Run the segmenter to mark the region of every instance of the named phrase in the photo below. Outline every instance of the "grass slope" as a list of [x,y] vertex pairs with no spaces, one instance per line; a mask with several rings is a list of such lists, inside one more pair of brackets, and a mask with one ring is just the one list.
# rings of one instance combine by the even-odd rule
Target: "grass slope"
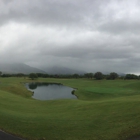
[[25,88],[23,83],[31,81],[23,78],[1,78],[0,81],[0,128],[8,132],[22,137],[31,140],[97,140],[126,140],[130,137],[140,135],[140,112],[140,81],[114,80],[116,81],[106,80],[98,81],[94,80],[80,79],[39,79],[36,81],[55,82],[62,83],[62,84],[73,87],[79,89],[74,93],[78,96],[79,100],[71,99],[59,100],[47,101],[43,101],[35,100],[31,98],[31,93]]

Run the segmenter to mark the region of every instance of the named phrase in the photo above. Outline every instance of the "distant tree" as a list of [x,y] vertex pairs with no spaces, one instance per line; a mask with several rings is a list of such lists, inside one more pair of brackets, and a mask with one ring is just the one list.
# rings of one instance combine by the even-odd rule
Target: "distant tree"
[[85,72],[84,77],[88,78],[92,78],[91,79],[94,77],[94,74],[92,73],[86,73]]
[[22,73],[19,73],[15,75],[18,77],[24,77],[26,75]]
[[[61,78],[68,78],[69,79],[75,77],[73,75],[69,74],[64,74],[66,75],[61,75]],[[75,74],[75,76],[76,76],[76,75]]]
[[54,78],[60,78],[60,75],[56,74],[55,73]]
[[120,76],[117,78],[124,80],[125,78],[125,76]]
[[103,74],[101,72],[97,72],[94,74],[94,78],[97,80],[99,80],[103,79]]
[[40,77],[44,78],[48,77],[48,74],[42,73],[36,73],[38,77]]
[[108,80],[110,80],[110,75],[105,75],[104,78]]
[[125,79],[139,79],[139,76],[132,74],[126,74]]
[[[50,77],[49,74],[44,74],[43,73],[42,78],[46,78]],[[39,77],[39,76],[38,75],[38,77]]]
[[117,78],[118,78],[118,74],[114,72],[111,72],[113,73],[109,73],[111,74],[107,76],[107,79],[113,80]]
[[10,74],[3,74],[0,76],[4,78],[7,77],[12,77],[12,75]]
[[1,77],[2,73],[0,70],[0,75]]
[[30,73],[29,75],[29,79],[30,78],[33,80],[39,77],[37,75],[36,73]]
[[74,79],[75,78],[79,78],[79,74],[73,74]]

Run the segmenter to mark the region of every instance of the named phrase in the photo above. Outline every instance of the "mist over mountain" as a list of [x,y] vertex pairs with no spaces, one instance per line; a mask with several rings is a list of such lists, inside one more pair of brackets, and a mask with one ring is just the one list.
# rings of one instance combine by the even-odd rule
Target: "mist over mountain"
[[87,72],[85,72],[81,70],[82,71],[78,70],[72,69],[64,67],[56,66],[52,66],[54,67],[50,67],[45,69],[46,73],[51,74],[73,74],[77,73],[78,74],[83,74]]
[[[22,73],[26,74],[35,73],[41,73],[54,74],[52,75],[59,74],[64,74],[62,75],[71,74],[76,74],[74,73],[82,75],[86,73],[96,73],[97,71],[93,69],[93,71],[89,71],[77,70],[65,67],[60,66],[56,66],[44,68],[40,67],[42,68],[36,68],[32,66],[26,65],[28,64],[20,63],[0,63],[0,71],[3,73],[7,73],[11,74]],[[99,71],[102,72],[103,74],[107,74],[106,75],[110,73],[111,72]],[[118,75],[123,76],[126,74],[120,72],[119,74],[118,72]]]
[[42,70],[42,68],[36,68],[23,63],[0,63],[0,71],[3,73],[11,73],[9,74],[22,73],[26,74],[33,73],[41,73],[56,74],[73,74],[77,73],[78,74],[83,74],[87,72],[85,72],[76,70],[64,67],[57,67],[59,66],[49,67]]
[[0,63],[0,71],[2,71],[2,73],[11,73],[9,74],[22,73],[26,74],[33,73],[44,73],[46,72],[37,68],[32,67],[23,63]]
[[86,70],[88,71],[85,70],[85,72],[83,69],[79,70],[71,68],[60,66],[52,66],[54,67],[42,68],[46,73],[51,74],[81,74],[82,75],[86,73],[93,73],[93,74],[97,72],[101,72],[106,75],[108,75],[112,72],[114,72],[121,76],[124,76],[125,74],[125,73],[113,71],[98,70],[96,70],[94,69],[90,71]]

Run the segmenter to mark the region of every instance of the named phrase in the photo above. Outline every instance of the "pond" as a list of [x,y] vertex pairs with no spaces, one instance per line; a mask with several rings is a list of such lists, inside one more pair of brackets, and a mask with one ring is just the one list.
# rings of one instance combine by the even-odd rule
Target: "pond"
[[27,89],[33,92],[33,96],[32,97],[39,100],[48,100],[63,99],[77,99],[77,97],[71,93],[73,92],[71,91],[74,91],[74,89],[70,87],[65,86],[61,84],[55,83],[26,83],[26,85],[25,85]]

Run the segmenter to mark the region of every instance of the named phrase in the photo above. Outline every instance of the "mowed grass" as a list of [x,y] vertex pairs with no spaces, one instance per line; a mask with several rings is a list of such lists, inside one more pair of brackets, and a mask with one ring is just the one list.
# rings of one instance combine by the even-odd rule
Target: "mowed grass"
[[32,82],[31,80],[22,78],[0,78],[0,129],[27,139],[32,140],[126,140],[131,137],[140,135],[140,80],[102,80],[100,81],[88,79],[39,79],[34,81],[40,81],[60,83],[77,89],[75,93],[79,100],[72,99],[68,99],[47,101],[42,101],[36,100],[31,98],[31,92],[25,89],[24,83],[28,82]]

